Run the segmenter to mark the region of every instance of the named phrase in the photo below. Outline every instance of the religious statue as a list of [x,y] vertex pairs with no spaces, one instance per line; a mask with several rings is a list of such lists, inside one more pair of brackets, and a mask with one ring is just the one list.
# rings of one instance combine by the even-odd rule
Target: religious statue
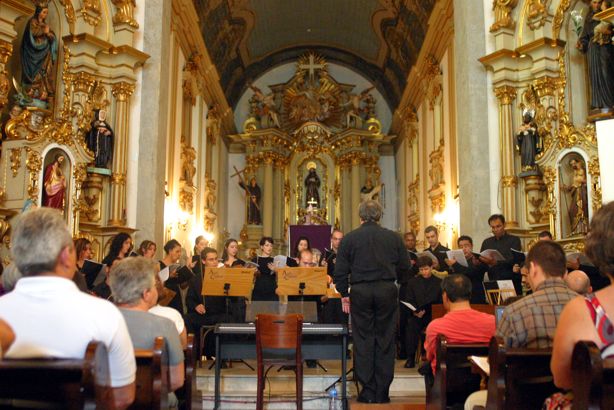
[[305,205],[306,208],[312,205],[316,208],[320,208],[320,199],[319,190],[321,183],[319,176],[317,175],[315,165],[311,165],[309,168],[309,172],[304,182],[306,188]]
[[[251,84],[248,87],[254,92],[252,104],[251,103],[252,110],[252,114],[258,116],[261,120],[266,119],[271,122],[274,127],[280,128],[279,115],[276,105],[274,93],[265,94],[257,87]],[[267,123],[265,126],[270,124]]]
[[365,202],[369,200],[379,201],[379,196],[380,192],[384,186],[384,183],[374,186],[372,180],[369,176],[366,181],[365,186],[362,187],[360,192],[361,202]]
[[239,184],[245,191],[247,200],[247,216],[248,224],[255,225],[260,225],[261,223],[260,201],[261,197],[261,190],[257,183],[256,178],[252,177],[250,181],[249,185],[245,184],[243,180],[240,180]]
[[196,158],[196,151],[193,147],[189,146],[184,137],[182,135],[181,142],[182,150],[180,155],[181,163],[181,172],[180,181],[185,181],[185,186],[191,187],[195,186],[193,180],[196,173],[196,167],[194,166],[194,162]]
[[346,125],[349,127],[353,125],[356,129],[362,126],[362,119],[361,114],[363,111],[361,105],[363,101],[367,100],[369,93],[375,86],[371,86],[358,94],[351,94],[348,99],[342,106],[350,106],[346,116]]
[[66,188],[66,180],[61,168],[61,166],[65,158],[63,154],[56,154],[53,160],[45,169],[43,184],[42,206],[54,208],[64,211],[64,204]]
[[575,157],[568,162],[572,172],[572,183],[569,185],[562,184],[561,189],[569,194],[571,200],[567,208],[571,231],[571,235],[586,233],[588,230],[588,200],[587,179],[584,161],[579,158]]
[[610,108],[614,107],[614,63],[614,45],[612,39],[612,26],[608,23],[594,19],[594,15],[607,7],[607,3],[602,0],[592,0],[590,4],[590,9],[585,18],[581,34],[577,42],[576,47],[583,53],[587,54],[591,93],[591,108]]
[[54,89],[52,76],[53,66],[57,58],[58,41],[46,21],[49,11],[48,7],[39,5],[26,25],[21,46],[21,65],[22,71],[21,86],[16,97],[20,104],[26,106],[36,106],[45,110],[48,106],[48,99],[54,95]]
[[516,137],[516,147],[521,156],[521,163],[522,171],[536,170],[535,157],[541,152],[541,143],[536,124],[533,122],[533,113],[529,110],[523,110],[523,122]]
[[206,187],[204,195],[204,209],[205,229],[208,233],[212,231],[217,217],[215,210],[216,196],[215,192],[216,190],[216,185],[215,181],[211,179],[206,179]]
[[108,168],[113,153],[114,133],[111,127],[106,121],[106,113],[105,109],[95,110],[94,120],[91,123],[90,131],[88,132],[86,142],[89,149],[94,153],[95,159],[95,168]]

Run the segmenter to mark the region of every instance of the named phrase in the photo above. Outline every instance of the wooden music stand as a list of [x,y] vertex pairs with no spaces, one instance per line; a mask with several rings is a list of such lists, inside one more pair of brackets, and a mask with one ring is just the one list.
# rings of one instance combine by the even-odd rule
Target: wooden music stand
[[204,274],[201,294],[204,296],[230,296],[249,297],[252,291],[254,279],[254,270],[243,268],[213,268],[207,267]]
[[323,295],[327,294],[327,267],[293,267],[291,268],[285,267],[277,270],[277,291],[278,295],[290,296]]

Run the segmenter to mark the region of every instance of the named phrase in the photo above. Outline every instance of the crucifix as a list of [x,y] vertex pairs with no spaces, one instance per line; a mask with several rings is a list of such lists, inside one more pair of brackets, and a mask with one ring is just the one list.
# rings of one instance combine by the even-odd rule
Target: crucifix
[[311,53],[308,58],[309,58],[309,60],[308,64],[298,64],[298,69],[301,70],[308,70],[309,78],[310,81],[312,85],[314,84],[315,70],[318,69],[324,69],[326,65],[327,64],[316,64],[315,60],[315,56]]

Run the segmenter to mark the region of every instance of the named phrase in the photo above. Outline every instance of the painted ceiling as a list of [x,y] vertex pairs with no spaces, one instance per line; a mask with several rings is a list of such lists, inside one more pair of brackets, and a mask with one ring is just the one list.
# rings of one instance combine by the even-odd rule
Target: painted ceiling
[[272,67],[296,59],[305,52],[313,51],[323,56],[329,61],[339,63],[355,70],[371,80],[384,96],[391,107],[397,106],[405,87],[408,74],[416,60],[426,34],[429,17],[436,0],[193,0],[199,15],[200,30],[221,78],[221,83],[231,107],[235,105],[248,84]]

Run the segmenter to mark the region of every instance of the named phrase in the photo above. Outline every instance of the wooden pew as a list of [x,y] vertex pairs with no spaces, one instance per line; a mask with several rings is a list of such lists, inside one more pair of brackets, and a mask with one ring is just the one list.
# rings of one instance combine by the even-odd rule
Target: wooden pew
[[455,404],[463,404],[468,395],[480,389],[480,378],[479,374],[472,373],[471,365],[467,357],[472,355],[483,356],[488,355],[488,345],[484,344],[449,344],[444,335],[438,335],[436,347],[436,356],[437,364],[433,387],[427,389],[427,409],[444,409]]
[[543,402],[548,396],[556,391],[550,369],[551,349],[506,348],[502,338],[492,337],[490,344],[489,355],[490,375],[488,383],[488,395],[486,408],[502,410],[509,409],[541,409]]
[[580,341],[575,346],[572,358],[573,390],[574,397],[573,404],[573,409],[610,409],[614,408],[614,358],[602,359],[599,349],[594,342]]
[[196,375],[194,370],[196,361],[196,352],[194,344],[194,335],[189,333],[187,340],[187,345],[184,351],[184,355],[185,359],[184,363],[185,373],[185,377],[184,386],[175,392],[179,400],[180,408],[188,410],[197,410],[202,409],[202,394],[197,390]]
[[110,381],[108,353],[106,347],[101,342],[90,342],[87,348],[83,359],[6,359],[0,360],[0,407],[5,408],[6,401],[18,400],[13,404],[18,407],[32,407],[34,402],[69,409],[100,408],[112,408],[112,397],[108,386]]
[[163,337],[156,337],[152,350],[144,349],[135,349],[135,354],[137,366],[136,379],[136,387],[135,402],[128,408],[133,409],[168,409],[169,377],[168,360],[165,343]]
[[[478,311],[488,314],[495,315],[495,310],[496,306],[487,304],[471,304],[471,308]],[[444,316],[447,312],[446,312],[443,304],[432,304],[432,318],[433,320]]]

